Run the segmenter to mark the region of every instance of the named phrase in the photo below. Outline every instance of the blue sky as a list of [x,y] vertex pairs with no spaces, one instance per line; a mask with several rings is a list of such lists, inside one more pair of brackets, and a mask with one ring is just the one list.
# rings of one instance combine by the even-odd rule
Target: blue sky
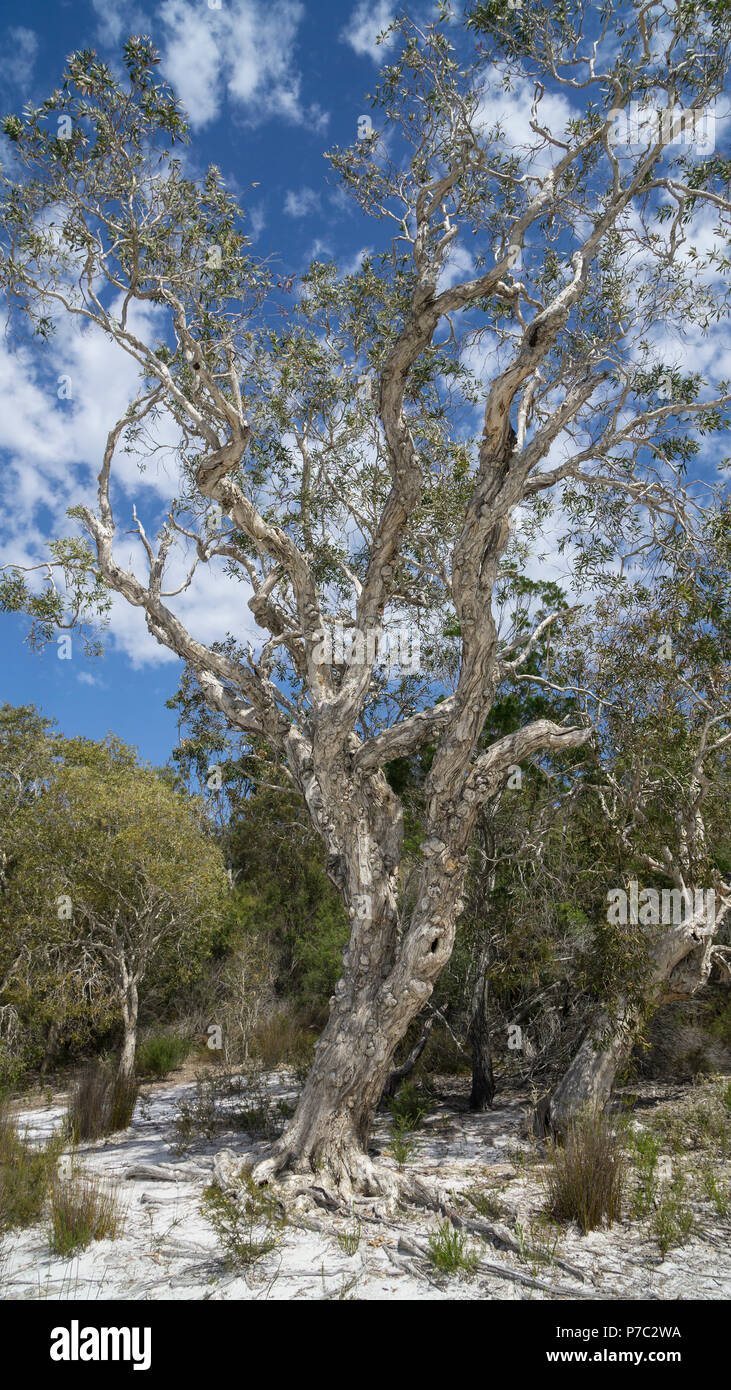
[[[163,55],[162,69],[188,110],[193,133],[187,156],[196,168],[214,160],[247,207],[257,250],[272,255],[283,276],[301,273],[313,255],[336,256],[345,266],[359,255],[371,230],[340,195],[322,154],[330,145],[350,143],[385,54],[374,38],[391,16],[384,0],[363,4],[332,0],[221,0],[220,9],[204,0],[170,0],[129,4],[121,0],[5,0],[1,36],[5,58],[0,79],[1,113],[20,109],[27,99],[44,99],[57,83],[67,54],[89,45],[111,60],[119,56],[121,42],[129,32],[149,33]],[[88,659],[75,641],[70,661],[59,659],[55,644],[38,655],[25,646],[26,619],[0,614],[1,652],[0,701],[37,704],[68,733],[100,737],[110,730],[139,747],[144,757],[164,763],[176,739],[175,718],[163,703],[175,690],[181,665],[152,641],[131,615],[118,608],[103,660]],[[94,468],[93,449],[112,422],[112,363],[100,357],[81,371],[73,355],[74,403],[54,402],[55,416],[74,416],[67,426],[57,417],[51,432],[57,444],[59,471],[77,462]],[[58,522],[58,487],[51,489],[46,507],[42,483],[25,473],[22,485],[4,498],[19,517],[14,543],[2,558],[18,556],[17,538],[25,536],[25,558],[40,558],[42,537]],[[39,406],[31,383],[37,363],[4,395],[0,447],[4,460],[37,453],[45,467],[44,448],[31,434]]]

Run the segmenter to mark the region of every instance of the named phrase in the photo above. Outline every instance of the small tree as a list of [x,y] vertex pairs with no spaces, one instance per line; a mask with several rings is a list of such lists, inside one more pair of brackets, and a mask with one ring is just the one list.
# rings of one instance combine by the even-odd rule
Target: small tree
[[228,885],[220,853],[203,824],[200,807],[172,789],[159,773],[140,765],[131,751],[112,739],[101,745],[75,739],[56,746],[62,755],[39,794],[17,819],[23,849],[15,878],[21,916],[33,929],[35,968],[53,976],[57,992],[70,978],[93,1012],[115,1011],[124,1028],[118,1074],[125,1080],[133,1075],[141,991],[151,992],[156,975],[180,987],[195,975],[220,914]]
[[[651,607],[628,599],[604,606],[604,636],[576,650],[573,677],[598,702],[599,760],[585,787],[600,816],[601,831],[615,851],[620,872],[607,887],[615,891],[616,903],[606,911],[620,923],[620,934],[629,935],[638,968],[634,977],[608,993],[591,1019],[583,1041],[550,1100],[547,1119],[554,1132],[563,1133],[583,1106],[603,1107],[645,1021],[660,1003],[691,997],[706,983],[715,964],[726,978],[731,974],[731,953],[717,939],[731,908],[731,865],[728,834],[729,756],[731,749],[730,577],[728,518],[723,519],[704,557],[695,556],[692,572],[680,564]],[[620,911],[630,880],[636,884],[637,901]]]

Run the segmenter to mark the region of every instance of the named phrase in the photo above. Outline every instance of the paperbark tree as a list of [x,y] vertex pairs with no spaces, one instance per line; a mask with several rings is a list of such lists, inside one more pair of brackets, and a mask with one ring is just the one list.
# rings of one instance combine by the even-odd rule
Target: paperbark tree
[[[583,1106],[603,1107],[649,1016],[660,1003],[691,997],[707,982],[714,964],[728,975],[729,951],[716,940],[731,908],[731,882],[723,843],[728,799],[728,755],[731,748],[731,669],[728,662],[731,585],[728,564],[728,528],[726,523],[708,561],[691,575],[675,575],[664,609],[648,614],[630,610],[613,628],[613,646],[600,654],[592,672],[594,692],[604,691],[605,703],[601,724],[602,756],[598,785],[593,788],[606,833],[624,865],[622,894],[634,877],[636,900],[619,920],[644,944],[643,969],[629,991],[620,988],[610,1007],[598,1007],[584,1039],[544,1110],[547,1126],[561,1136]],[[608,920],[617,920],[617,909],[609,904]]]
[[201,823],[200,806],[171,789],[158,773],[139,764],[132,751],[117,743],[55,739],[55,759],[37,796],[17,813],[18,859],[11,892],[10,917],[29,938],[27,977],[30,990],[44,982],[55,1002],[57,1023],[64,1024],[64,995],[86,1001],[89,1014],[103,1023],[117,1020],[123,1023],[118,1075],[126,1081],[133,1076],[141,995],[151,996],[155,975],[181,987],[194,976],[215,927],[228,886],[219,851]]
[[[512,640],[492,602],[520,526],[531,554],[540,555],[552,495],[574,510],[574,531],[599,535],[581,554],[586,568],[611,562],[637,539],[660,548],[669,529],[691,526],[672,440],[719,427],[728,395],[652,355],[647,346],[660,323],[704,323],[715,311],[701,265],[679,254],[691,218],[701,209],[725,216],[724,168],[708,159],[691,168],[668,147],[676,128],[650,132],[638,154],[614,148],[612,112],[638,95],[707,105],[723,80],[726,37],[721,18],[695,6],[690,24],[647,6],[618,57],[611,42],[585,54],[576,16],[554,23],[554,6],[531,6],[530,33],[515,15],[507,39],[493,24],[476,58],[455,54],[442,26],[397,25],[398,60],[386,70],[376,102],[389,135],[388,147],[374,134],[330,158],[362,209],[395,234],[380,256],[341,280],[332,266],[313,265],[292,308],[248,251],[239,209],[214,168],[199,185],[186,178],[168,147],[185,132],[174,98],[154,77],[155,54],[143,38],[124,47],[130,83],[121,86],[93,53],[73,55],[63,86],[41,108],[4,122],[18,163],[4,184],[2,276],[12,300],[43,334],[60,311],[96,327],[139,363],[141,394],[111,430],[100,472],[97,506],[73,509],[88,540],[57,543],[41,600],[17,569],[6,582],[5,604],[33,612],[43,634],[67,612],[53,575],[63,571],[76,618],[101,607],[112,590],[143,611],[149,632],[186,662],[210,705],[242,733],[265,739],[305,801],[348,912],[352,932],[328,1020],[295,1114],[257,1178],[325,1165],[345,1191],[395,1185],[366,1155],[370,1125],[398,1043],[429,996],[452,950],[473,827],[480,807],[526,757],[582,746],[590,729],[539,718],[479,751],[480,737],[500,682],[533,650],[535,634]],[[181,487],[155,542],[135,517],[146,577],[124,567],[115,548],[114,457],[124,438],[143,453],[164,413],[178,427]],[[224,562],[265,635],[257,654],[236,638],[208,647],[184,626],[168,599],[193,584],[197,566]],[[427,743],[433,745],[418,871],[402,891],[403,810],[382,769]],[[484,110],[485,55],[530,83],[532,151],[511,150]],[[407,624],[423,639],[425,668],[388,681],[375,659],[379,634]],[[584,103],[565,130],[552,133],[541,108],[548,86]],[[491,355],[483,376],[464,360],[487,338]],[[280,332],[265,311],[269,293],[288,317]],[[67,140],[47,128],[64,114],[71,119]],[[338,622],[354,640],[347,656],[338,650]],[[181,569],[177,547],[188,546],[190,569]]]

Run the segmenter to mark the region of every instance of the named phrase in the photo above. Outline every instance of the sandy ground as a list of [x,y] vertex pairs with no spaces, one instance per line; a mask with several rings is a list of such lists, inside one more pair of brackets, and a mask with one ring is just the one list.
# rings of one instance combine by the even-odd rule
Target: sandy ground
[[[418,1207],[399,1207],[394,1212],[372,1199],[356,1202],[348,1220],[314,1204],[301,1203],[297,1218],[282,1230],[276,1248],[244,1273],[227,1270],[214,1232],[201,1211],[202,1192],[212,1178],[216,1156],[226,1149],[228,1164],[259,1154],[263,1144],[240,1130],[221,1131],[212,1142],[197,1139],[184,1156],[175,1151],[173,1121],[181,1101],[193,1093],[191,1084],[162,1084],[146,1088],[129,1130],[76,1151],[81,1168],[116,1183],[125,1218],[123,1234],[115,1240],[95,1242],[74,1258],[60,1259],[50,1252],[47,1223],[8,1235],[0,1243],[0,1296],[6,1299],[360,1299],[598,1299],[721,1300],[731,1295],[731,1230],[710,1203],[694,1197],[695,1227],[689,1240],[662,1258],[647,1221],[630,1219],[582,1237],[577,1227],[562,1228],[551,1259],[504,1247],[525,1241],[536,1250],[535,1221],[543,1205],[540,1152],[523,1135],[525,1096],[501,1096],[492,1111],[476,1116],[462,1109],[455,1093],[437,1100],[416,1137],[407,1168],[444,1192],[451,1207],[478,1221],[477,1213],[459,1194],[476,1187],[500,1199],[500,1216],[488,1218],[495,1240],[468,1233],[466,1246],[478,1254],[481,1266],[472,1275],[439,1275],[422,1252],[443,1218]],[[38,1140],[62,1121],[63,1104],[39,1104],[19,1112],[18,1121]],[[292,1103],[296,1090],[287,1073],[273,1073],[267,1080],[273,1099]],[[668,1087],[646,1087],[637,1123],[670,1095]],[[379,1116],[372,1145],[389,1163],[389,1116]],[[355,1254],[342,1250],[336,1233],[355,1230],[358,1222],[362,1234]]]

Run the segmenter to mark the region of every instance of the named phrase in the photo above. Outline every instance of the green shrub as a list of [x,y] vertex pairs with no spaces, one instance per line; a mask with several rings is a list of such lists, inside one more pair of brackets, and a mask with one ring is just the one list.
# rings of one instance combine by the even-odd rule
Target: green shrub
[[124,1225],[118,1208],[116,1192],[104,1187],[98,1179],[86,1175],[54,1182],[51,1190],[50,1213],[51,1220],[50,1241],[52,1250],[58,1255],[67,1256],[97,1240],[118,1238]]
[[52,1136],[44,1145],[35,1147],[19,1134],[12,1118],[5,1107],[0,1110],[0,1236],[10,1229],[31,1225],[41,1218],[48,1191],[64,1141],[61,1133]]
[[691,1234],[694,1223],[693,1213],[686,1200],[686,1176],[680,1165],[673,1165],[672,1177],[669,1186],[663,1194],[653,1215],[652,1228],[663,1259],[672,1247],[684,1244]]
[[548,1214],[560,1222],[576,1221],[584,1234],[604,1224],[610,1225],[620,1218],[625,1174],[624,1163],[616,1131],[601,1112],[585,1111],[569,1128],[563,1145],[549,1144],[549,1162],[545,1177]]
[[388,1106],[394,1120],[400,1123],[404,1129],[414,1130],[419,1128],[426,1112],[426,1106],[419,1087],[414,1082],[404,1081],[396,1094],[388,1100]]
[[719,1216],[724,1218],[728,1215],[731,1208],[731,1185],[720,1181],[711,1166],[706,1163],[702,1172],[702,1184],[705,1195],[714,1205]]
[[660,1149],[660,1143],[657,1137],[649,1131],[642,1131],[631,1136],[630,1149],[638,1175],[638,1186],[633,1196],[632,1211],[637,1216],[645,1216],[651,1210],[657,1194],[657,1168]]
[[464,1195],[480,1216],[487,1218],[500,1219],[505,1213],[504,1206],[497,1196],[492,1193],[475,1188],[465,1190]]
[[137,1050],[136,1069],[139,1076],[163,1079],[179,1068],[188,1056],[191,1046],[189,1039],[167,1034],[157,1034],[149,1037],[142,1042]]
[[447,1220],[440,1227],[436,1233],[431,1233],[428,1242],[429,1258],[434,1267],[442,1273],[451,1274],[462,1272],[473,1273],[478,1263],[478,1255],[467,1250],[464,1234],[452,1227]]
[[241,1188],[236,1191],[224,1190],[215,1181],[204,1190],[201,1212],[213,1227],[223,1251],[226,1264],[231,1269],[251,1266],[275,1248],[287,1218],[280,1203],[271,1193],[255,1184],[247,1167],[242,1165]]
[[356,1254],[360,1245],[362,1233],[362,1229],[360,1221],[356,1218],[352,1229],[348,1230],[336,1231],[336,1237],[340,1248],[346,1255],[351,1256]]

